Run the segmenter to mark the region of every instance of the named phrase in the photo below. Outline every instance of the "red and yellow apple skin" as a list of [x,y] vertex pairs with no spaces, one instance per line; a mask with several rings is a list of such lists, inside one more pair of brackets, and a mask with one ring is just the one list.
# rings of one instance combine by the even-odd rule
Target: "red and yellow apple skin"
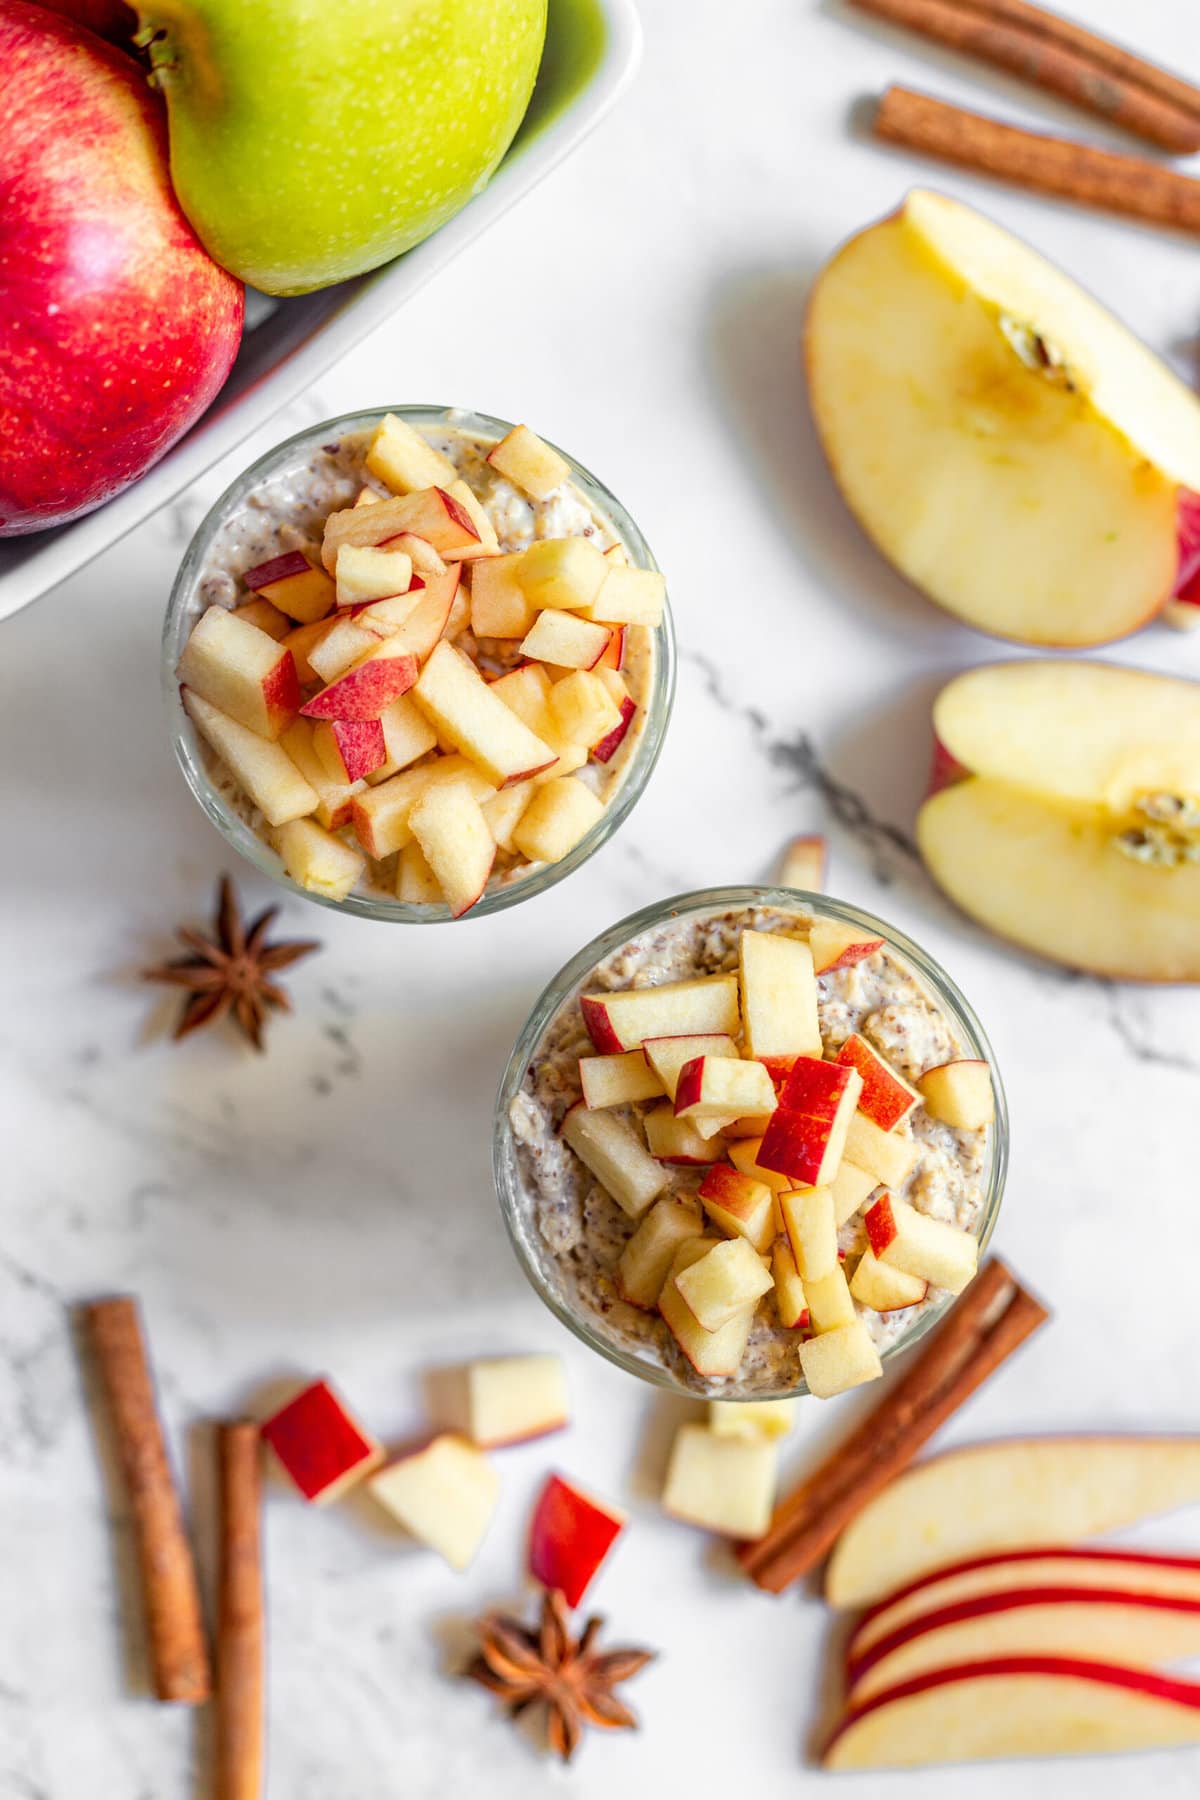
[[557,1475],[550,1476],[538,1500],[531,1524],[529,1555],[530,1574],[548,1589],[560,1589],[569,1607],[577,1607],[624,1525],[624,1516],[599,1504]]
[[243,322],[243,286],[208,257],[177,205],[168,176],[163,111],[137,63],[64,17],[20,0],[0,3],[0,62],[6,81],[0,124],[0,262],[6,271],[3,316],[0,320],[0,536],[23,534],[77,518],[118,493],[157,461],[206,409],[223,384],[238,348]]
[[382,1461],[383,1449],[360,1428],[324,1379],[314,1382],[262,1425],[261,1433],[306,1501],[318,1503],[329,1499]]

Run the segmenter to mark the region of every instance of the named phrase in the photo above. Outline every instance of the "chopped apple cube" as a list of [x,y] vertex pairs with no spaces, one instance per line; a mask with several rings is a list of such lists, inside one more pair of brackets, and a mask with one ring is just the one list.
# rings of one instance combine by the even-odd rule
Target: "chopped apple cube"
[[536,610],[520,585],[518,567],[522,552],[475,561],[471,576],[471,628],[476,637],[522,639],[528,633],[537,616]]
[[[626,639],[626,627],[619,625],[610,628],[610,640],[597,666],[597,672],[608,671],[605,682],[618,705],[624,707],[626,702],[632,703],[624,680],[619,678],[619,672],[623,668]],[[619,686],[611,681],[610,676],[618,676]]]
[[853,1297],[863,1305],[880,1312],[898,1310],[921,1303],[926,1297],[928,1285],[926,1280],[879,1261],[872,1250],[867,1249],[861,1258],[850,1282],[850,1291]]
[[400,656],[413,656],[420,665],[431,654],[443,634],[450,626],[458,597],[460,582],[460,565],[452,564],[443,577],[429,577],[423,590],[417,590],[408,597],[413,603],[403,620],[369,654],[369,660],[383,661]]
[[865,1221],[869,1246],[881,1262],[958,1295],[969,1283],[977,1271],[978,1243],[973,1234],[947,1222],[926,1215],[886,1192],[867,1213]]
[[616,1289],[625,1303],[647,1310],[654,1310],[680,1244],[703,1235],[703,1219],[693,1208],[665,1196],[656,1201],[643,1217],[622,1251],[616,1267]]
[[434,486],[446,487],[458,477],[456,467],[446,456],[435,450],[415,427],[389,412],[376,428],[369,443],[365,459],[368,470],[396,494],[402,495]]
[[513,835],[534,793],[539,777],[532,780],[508,786],[483,801],[483,813],[497,846],[509,854],[517,853]]
[[863,1088],[857,1108],[883,1131],[892,1131],[914,1110],[922,1096],[903,1079],[867,1039],[856,1033],[846,1039],[837,1054],[836,1061],[857,1069],[863,1081]]
[[532,862],[552,863],[560,860],[575,848],[604,815],[604,804],[592,790],[571,776],[563,776],[538,787],[512,833],[512,840],[517,850]]
[[775,1302],[780,1325],[786,1329],[803,1329],[811,1323],[806,1292],[786,1236],[776,1239],[772,1253],[772,1273],[775,1285]]
[[814,1187],[830,1185],[839,1167],[862,1085],[858,1071],[811,1056],[797,1056],[757,1153],[760,1164],[789,1176],[795,1183]]
[[750,1437],[774,1440],[787,1436],[794,1427],[799,1402],[796,1398],[782,1400],[737,1402],[712,1400],[708,1404],[708,1429],[719,1437]]
[[822,1056],[822,1042],[817,1013],[817,992],[811,952],[806,942],[774,932],[746,930],[739,937],[739,970],[742,1015],[747,1050],[752,1057]]
[[602,585],[588,608],[588,616],[607,624],[635,624],[654,628],[662,623],[666,594],[665,577],[657,571],[618,565],[609,567]]
[[413,807],[409,817],[409,828],[422,849],[455,919],[465,914],[483,895],[497,849],[479,803],[465,781],[429,785]]
[[780,876],[780,885],[801,891],[821,893],[824,889],[827,849],[825,837],[818,835],[796,837],[791,843],[784,856]]
[[489,516],[468,484],[461,479],[457,479],[448,486],[446,491],[460,506],[473,525],[478,536],[478,543],[460,553],[463,561],[489,558],[499,554],[497,534]]
[[376,626],[347,612],[329,621],[318,640],[311,646],[307,660],[313,676],[326,684],[334,682],[377,647],[390,633],[382,625]]
[[554,761],[554,750],[531,732],[486,684],[473,664],[444,640],[435,646],[413,690],[415,701],[440,734],[480,768],[497,787],[528,777]]
[[679,1077],[683,1068],[698,1057],[707,1056],[734,1059],[738,1058],[738,1050],[733,1038],[725,1033],[686,1033],[673,1036],[651,1037],[644,1040],[641,1047],[642,1054],[661,1081],[663,1089],[673,1102],[676,1096]]
[[497,471],[535,501],[546,501],[569,477],[569,466],[562,457],[524,424],[517,424],[496,444],[486,459]]
[[290,551],[248,570],[243,578],[247,587],[300,624],[309,624],[321,619],[332,609],[335,597],[333,584],[323,570],[316,568],[301,551]]
[[664,1093],[663,1083],[639,1050],[604,1056],[582,1057],[579,1061],[579,1073],[584,1105],[592,1111],[654,1098]]
[[974,1130],[983,1128],[994,1121],[994,1093],[989,1066],[986,1061],[975,1059],[959,1059],[925,1071],[919,1079],[920,1092],[930,1116],[956,1128]]
[[735,975],[716,975],[637,989],[582,995],[580,1002],[584,1023],[597,1050],[603,1053],[640,1047],[646,1039],[694,1033],[736,1034],[739,1028],[738,985]]
[[793,1184],[787,1176],[761,1166],[757,1159],[762,1138],[748,1138],[731,1142],[728,1147],[728,1155],[734,1167],[744,1174],[767,1185],[776,1196],[787,1191]]
[[580,1103],[570,1109],[563,1120],[561,1131],[564,1140],[622,1209],[632,1218],[638,1218],[667,1186],[668,1178],[662,1167],[646,1150],[637,1134],[622,1118],[605,1111],[590,1111]]
[[411,1535],[439,1553],[450,1566],[461,1571],[473,1560],[497,1506],[500,1488],[499,1477],[483,1453],[463,1436],[448,1432],[436,1437],[422,1449],[398,1459],[372,1475],[368,1485],[373,1496]]
[[560,1590],[569,1608],[578,1606],[591,1582],[624,1527],[625,1515],[617,1508],[592,1497],[557,1475],[550,1475],[535,1507],[530,1532],[529,1573],[548,1590]]
[[362,847],[371,858],[381,860],[411,842],[410,816],[415,804],[431,785],[465,782],[476,800],[482,804],[496,789],[463,757],[454,755],[439,758],[406,770],[354,797],[351,822]]
[[756,1310],[756,1303],[750,1304],[717,1331],[708,1332],[699,1324],[677,1287],[677,1276],[711,1251],[717,1241],[701,1237],[690,1239],[680,1244],[659,1297],[659,1311],[681,1351],[696,1372],[704,1377],[725,1377],[735,1375],[743,1357]]
[[[607,764],[616,753],[625,739],[638,709],[632,697],[627,694],[618,702],[620,709],[620,723],[609,732],[594,745],[591,752],[593,759],[602,764]],[[602,666],[598,666],[596,673],[602,676],[605,672]]]
[[386,752],[382,724],[377,720],[353,721],[340,720],[315,722],[311,743],[330,781],[350,785],[356,784],[385,764]]
[[598,663],[611,640],[611,632],[607,626],[596,624],[564,611],[540,611],[521,645],[521,653],[531,659],[568,669],[591,670]]
[[832,920],[817,919],[812,925],[809,937],[815,972],[820,975],[840,969],[867,958],[883,948],[883,937],[865,932],[861,929]]
[[760,1255],[769,1251],[775,1236],[774,1205],[771,1189],[764,1184],[748,1177],[723,1164],[715,1164],[708,1172],[698,1190],[698,1196],[710,1218],[727,1235],[744,1237]]
[[359,1425],[326,1380],[319,1380],[306,1387],[261,1426],[261,1435],[301,1494],[309,1502],[323,1505],[337,1498],[383,1460],[383,1448]]
[[670,1102],[648,1111],[643,1120],[648,1147],[657,1160],[673,1165],[694,1166],[713,1164],[725,1153],[724,1141],[719,1135],[703,1137],[691,1120],[677,1118]]
[[854,1322],[811,1338],[799,1346],[801,1369],[811,1394],[817,1398],[828,1398],[882,1376],[883,1370],[879,1354],[864,1323],[856,1318]]
[[490,691],[508,707],[536,735],[545,736],[549,729],[548,704],[552,684],[548,673],[540,664],[530,662],[499,677],[490,684]]
[[813,1283],[838,1267],[838,1248],[831,1187],[807,1187],[784,1193],[780,1198],[780,1206],[788,1238],[798,1271],[809,1292]]
[[770,1523],[777,1477],[777,1451],[770,1440],[749,1435],[720,1435],[695,1422],[679,1426],[673,1444],[663,1495],[664,1510],[677,1518],[738,1539],[753,1540],[763,1536]]
[[457,560],[479,545],[478,530],[460,502],[446,490],[435,485],[364,508],[353,507],[330,514],[325,523],[321,557],[327,571],[334,572],[338,552],[345,543],[357,546],[380,546],[397,537],[410,534],[427,540],[444,559]]
[[885,1132],[861,1111],[856,1111],[849,1122],[845,1140],[845,1157],[852,1163],[875,1177],[876,1182],[894,1186],[901,1186],[912,1169],[920,1152],[920,1145],[914,1140],[896,1132]]
[[580,536],[562,539],[542,539],[530,546],[523,554],[518,573],[523,590],[536,609],[554,609],[579,610],[590,606],[609,573],[609,566],[594,543]]
[[570,1414],[563,1361],[555,1354],[525,1354],[471,1362],[466,1371],[468,1434],[476,1446],[491,1448],[527,1441],[563,1428],[568,1423]]
[[404,846],[398,854],[396,874],[396,897],[404,903],[422,905],[443,903],[443,891],[420,846],[415,839]]
[[300,692],[296,667],[289,648],[218,604],[207,608],[190,634],[177,667],[178,680],[207,703],[263,739],[275,740],[300,710]]
[[389,549],[346,544],[339,548],[335,566],[336,596],[338,607],[347,607],[407,593],[411,584],[413,571],[411,559],[407,554]]
[[314,741],[315,727],[307,720],[297,718],[279,740],[279,744],[300,774],[319,797],[315,813],[316,820],[328,830],[336,830],[350,821],[353,798],[364,787],[361,782],[347,783],[344,778],[336,779],[330,777],[315,747]]
[[343,901],[366,870],[365,858],[341,839],[310,818],[302,817],[285,823],[274,831],[273,842],[288,874],[306,890],[336,901]]
[[707,1252],[675,1277],[676,1287],[699,1324],[709,1332],[717,1331],[771,1289],[773,1282],[761,1256],[745,1238],[737,1237],[714,1244]]
[[414,763],[435,747],[437,740],[435,730],[416,705],[409,693],[393,700],[380,714],[379,723],[383,733],[385,760],[381,767],[372,773],[375,780],[385,779]]
[[878,1184],[874,1175],[858,1167],[844,1158],[832,1183],[835,1223],[839,1229],[858,1212]]
[[413,533],[403,532],[387,541],[387,549],[407,554],[410,558],[415,574],[427,580],[432,576],[443,577],[448,573],[447,564],[429,541]]
[[372,658],[356,665],[305,703],[301,710],[303,716],[314,719],[353,721],[378,721],[385,709],[397,698],[412,689],[417,679],[417,660],[408,654],[379,661]]
[[290,635],[293,629],[293,621],[269,600],[261,597],[238,606],[233,613],[234,617],[261,630],[277,642],[281,642]]
[[832,1269],[820,1278],[807,1281],[805,1289],[812,1327],[819,1334],[839,1329],[853,1323],[857,1316],[852,1296],[841,1264],[835,1261]]
[[775,1090],[768,1073],[761,1062],[703,1055],[685,1064],[679,1075],[675,1098],[675,1112],[696,1122],[774,1112],[776,1104]]
[[585,670],[577,670],[553,684],[548,699],[551,721],[559,736],[565,741],[590,746],[602,741],[621,721],[621,712],[599,675]]
[[289,632],[281,642],[291,651],[301,686],[307,686],[322,678],[318,670],[313,668],[309,659],[311,653],[317,650],[336,621],[326,619],[307,625],[300,626]]
[[238,784],[263,814],[269,826],[278,826],[317,810],[320,796],[304,778],[283,749],[234,720],[192,690],[184,688],[182,699],[189,716],[211,747],[222,759]]

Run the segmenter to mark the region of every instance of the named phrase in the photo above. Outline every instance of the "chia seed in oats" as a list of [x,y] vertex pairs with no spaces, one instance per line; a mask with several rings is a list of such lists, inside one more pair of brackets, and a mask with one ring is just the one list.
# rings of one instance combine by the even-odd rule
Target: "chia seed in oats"
[[[595,1053],[577,1002],[582,991],[639,988],[738,970],[738,939],[745,929],[805,935],[812,915],[753,906],[743,910],[686,917],[654,927],[602,960],[564,1001],[546,1031],[510,1108],[518,1187],[525,1212],[522,1228],[560,1302],[625,1351],[666,1368],[683,1384],[699,1392],[753,1394],[789,1389],[800,1381],[799,1333],[779,1326],[769,1294],[757,1313],[738,1375],[730,1381],[708,1380],[695,1374],[660,1316],[628,1305],[618,1295],[612,1271],[636,1224],[604,1191],[558,1135],[565,1112],[580,1099],[579,1057]],[[832,1053],[855,1031],[868,1040],[907,1081],[965,1052],[952,1023],[898,952],[886,947],[857,963],[818,978],[818,1015],[825,1052]],[[909,1177],[894,1192],[922,1212],[976,1233],[982,1225],[990,1145],[988,1130],[957,1130],[932,1118],[921,1104],[896,1130],[921,1147]],[[858,1305],[858,1311],[882,1354],[945,1296],[932,1288],[922,1305],[882,1314]],[[848,1276],[867,1245],[863,1217],[869,1200],[838,1234]],[[704,1170],[670,1166],[667,1196],[694,1203]],[[644,1113],[649,1102],[622,1109],[630,1121]]]

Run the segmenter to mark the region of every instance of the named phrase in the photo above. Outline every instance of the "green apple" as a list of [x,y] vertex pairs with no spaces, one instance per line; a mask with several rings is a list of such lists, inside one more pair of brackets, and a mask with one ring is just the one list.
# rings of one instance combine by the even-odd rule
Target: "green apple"
[[172,180],[184,211],[212,257],[251,285],[275,295],[309,291],[364,272],[394,257],[435,231],[487,183],[523,119],[537,72],[546,27],[546,0],[302,0],[143,0],[138,41],[148,47],[168,107]]

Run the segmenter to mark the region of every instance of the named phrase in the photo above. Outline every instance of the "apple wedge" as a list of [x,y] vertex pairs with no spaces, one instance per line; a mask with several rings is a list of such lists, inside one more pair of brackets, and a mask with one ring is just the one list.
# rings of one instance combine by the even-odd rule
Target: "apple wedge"
[[1024,1653],[929,1672],[878,1693],[844,1718],[823,1750],[823,1767],[833,1770],[913,1768],[988,1760],[1170,1748],[1200,1742],[1200,1684],[1120,1664]]
[[933,600],[977,628],[1020,642],[1071,647],[1104,643],[1134,630],[1164,606],[1176,585],[1179,490],[1200,488],[1200,402],[1162,362],[1062,271],[968,206],[939,194],[914,190],[897,214],[867,229],[839,251],[814,284],[808,317],[807,366],[814,418],[835,478],[855,516],[888,560]]
[[1005,1440],[945,1453],[903,1473],[862,1510],[839,1538],[827,1569],[825,1596],[834,1607],[866,1606],[940,1567],[991,1552],[1064,1542],[1111,1531],[1200,1500],[1200,1437],[1055,1437]]
[[557,1475],[549,1476],[534,1510],[530,1531],[529,1573],[547,1588],[561,1591],[569,1607],[577,1606],[625,1525],[625,1515],[617,1508],[596,1499]]
[[977,668],[951,681],[934,704],[934,727],[942,769],[967,772],[927,797],[916,822],[919,848],[934,879],[965,912],[995,933],[1054,961],[1114,978],[1165,981],[1200,981],[1200,684],[1105,664],[1034,661]]
[[810,929],[809,942],[816,974],[821,975],[835,972],[868,958],[884,947],[883,937],[837,921],[817,919]]
[[670,1198],[658,1199],[643,1217],[622,1251],[616,1270],[617,1291],[626,1303],[648,1311],[655,1308],[680,1244],[703,1235],[703,1219],[693,1208]]
[[603,1111],[592,1112],[579,1103],[569,1109],[562,1122],[561,1133],[564,1140],[628,1216],[635,1219],[641,1216],[668,1184],[666,1172],[647,1151],[633,1128],[617,1115]]
[[418,842],[454,918],[460,918],[479,901],[486,887],[497,850],[480,805],[466,781],[429,785],[410,811],[408,825],[414,839]]
[[717,975],[648,987],[582,995],[580,1003],[583,1020],[597,1051],[608,1053],[640,1047],[646,1039],[697,1033],[733,1036],[739,1031],[738,986],[736,975]]

